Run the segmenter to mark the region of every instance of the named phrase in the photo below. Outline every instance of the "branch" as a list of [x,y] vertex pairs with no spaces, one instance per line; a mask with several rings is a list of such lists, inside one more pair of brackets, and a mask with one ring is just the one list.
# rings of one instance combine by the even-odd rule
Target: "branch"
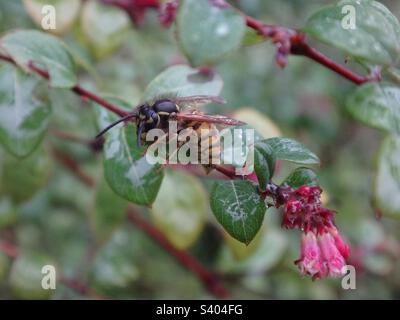
[[132,223],[143,231],[163,248],[172,256],[184,267],[198,277],[198,278],[209,292],[218,298],[223,299],[229,297],[229,292],[221,285],[219,278],[204,267],[197,259],[190,255],[189,255],[187,251],[178,249],[165,237],[163,233],[156,228],[137,213],[134,207],[131,204],[128,208],[128,218]]
[[[96,103],[114,113],[122,117],[128,115],[129,113],[123,110],[117,106],[105,100],[93,93],[85,89],[78,85],[77,85],[70,89],[82,98],[90,100]],[[47,70],[44,70],[36,66],[31,62],[28,66],[31,71],[39,75],[45,79],[50,79],[50,76]],[[10,57],[0,53],[0,60],[4,60],[17,66],[15,60]]]
[[322,65],[354,83],[358,85],[371,81],[380,81],[381,77],[380,72],[376,70],[372,71],[370,75],[364,76],[359,75],[351,70],[334,61],[306,43],[306,39],[305,35],[299,31],[280,26],[272,25],[268,25],[254,18],[249,16],[238,10],[244,17],[247,26],[255,30],[260,35],[266,39],[271,38],[273,43],[278,47],[277,58],[278,64],[283,68],[287,62],[287,57],[289,54],[300,55],[304,56]]
[[79,144],[81,144],[90,148],[93,152],[97,152],[102,150],[103,149],[104,141],[104,137],[101,136],[101,137],[93,139],[89,139],[77,136],[74,134],[67,132],[54,128],[50,128],[49,133],[55,137],[67,141]]
[[70,156],[59,149],[53,148],[52,153],[55,159],[67,169],[71,172],[81,181],[86,185],[90,187],[92,187],[95,185],[95,181],[89,176],[84,172],[82,171],[78,162]]
[[[380,72],[372,71],[370,75],[364,76],[358,74],[336,62],[309,45],[306,41],[305,36],[302,32],[285,27],[276,25],[268,25],[259,20],[247,15],[235,7],[230,6],[238,11],[244,18],[248,27],[253,29],[265,39],[271,39],[277,48],[277,53],[276,60],[279,66],[284,67],[287,63],[287,59],[290,54],[304,56],[322,65],[352,82],[358,85],[371,81],[380,81],[381,77]],[[130,15],[135,25],[138,25],[138,21],[142,21],[145,10],[149,8],[157,8],[160,10],[160,0],[102,0],[103,3],[116,6],[125,11]],[[175,14],[177,3],[169,9],[175,12],[169,12],[168,22],[164,25],[168,27],[175,18]],[[229,6],[231,5],[223,0],[212,0],[219,6]]]

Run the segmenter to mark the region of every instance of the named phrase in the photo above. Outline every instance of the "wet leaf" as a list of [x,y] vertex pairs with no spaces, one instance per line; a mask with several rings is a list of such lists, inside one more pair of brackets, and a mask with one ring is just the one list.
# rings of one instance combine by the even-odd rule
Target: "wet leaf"
[[301,186],[306,185],[318,185],[318,179],[316,174],[313,170],[308,168],[300,167],[301,168],[297,168],[286,178],[287,179],[283,182],[296,189]]
[[[368,0],[343,0],[334,5],[327,6],[321,9],[311,16],[303,30],[317,39],[325,43],[343,50],[346,54],[375,63],[385,65],[389,65],[397,63],[400,51],[400,25],[396,17],[382,4],[376,1]],[[352,24],[352,19],[355,21],[354,28],[344,27]]]
[[0,47],[10,56],[23,68],[29,72],[29,63],[32,62],[48,71],[50,75],[50,83],[53,87],[70,88],[77,84],[77,78],[75,72],[75,64],[72,57],[64,43],[54,36],[35,30],[19,30],[6,33],[1,39]]
[[211,1],[186,0],[181,3],[178,13],[177,20],[177,35],[180,46],[188,58],[194,66],[206,65],[215,63],[228,53],[233,51],[240,46],[246,28],[244,19],[242,15],[228,5],[219,5],[215,2]]
[[276,159],[284,160],[297,163],[304,164],[319,164],[319,160],[317,156],[312,152],[300,143],[294,140],[286,138],[277,138],[270,138],[262,141],[271,147],[275,155]]
[[374,183],[374,190],[373,201],[376,208],[382,211],[383,214],[396,218],[400,218],[400,197],[398,196],[400,192],[400,138],[396,136],[388,136],[382,144],[379,156],[377,171]]
[[38,146],[46,133],[48,125],[51,110],[47,103],[43,102],[37,95],[35,91],[40,81],[39,79],[25,74],[10,65],[0,65],[0,141],[9,152],[18,157],[25,157],[34,151]]
[[387,83],[368,83],[362,86],[357,87],[353,94],[349,96],[346,102],[347,109],[354,118],[369,126],[380,129],[396,133],[400,133],[400,90],[397,86]]
[[211,208],[215,216],[219,222],[232,237],[246,244],[250,243],[261,227],[266,209],[264,201],[258,191],[258,187],[248,181],[243,181],[236,180],[232,181],[223,181],[215,182],[211,192],[210,201]]
[[145,148],[137,146],[135,126],[130,124],[125,127],[115,128],[108,133],[104,146],[104,171],[106,179],[112,189],[120,196],[128,200],[141,205],[149,205],[153,203],[160,188],[163,177],[163,172],[161,166],[150,164],[145,155]]
[[161,73],[149,83],[143,95],[142,101],[150,100],[165,95],[189,96],[198,95],[205,95],[218,96],[222,90],[223,82],[220,76],[216,72],[202,73],[200,71],[185,65],[178,65],[170,67]]

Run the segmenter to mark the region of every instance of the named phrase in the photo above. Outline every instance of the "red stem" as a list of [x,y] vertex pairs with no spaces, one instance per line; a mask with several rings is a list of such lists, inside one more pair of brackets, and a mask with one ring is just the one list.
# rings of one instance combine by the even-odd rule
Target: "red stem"
[[229,297],[229,293],[221,284],[217,276],[205,268],[199,261],[184,250],[177,249],[164,235],[164,234],[147,221],[138,213],[131,204],[128,209],[128,219],[155,241],[180,263],[183,266],[197,276],[198,278],[209,292],[218,298],[224,299]]
[[55,148],[53,148],[52,152],[55,159],[60,162],[63,166],[71,172],[81,181],[86,185],[90,187],[92,187],[95,185],[95,181],[89,176],[84,172],[82,170],[78,162],[70,156],[62,151]]
[[272,25],[268,25],[252,17],[248,16],[241,12],[245,18],[246,24],[248,27],[253,29],[265,38],[272,38],[273,42],[281,45],[281,44],[288,40],[290,44],[290,50],[287,54],[301,55],[307,57],[320,64],[358,85],[371,81],[380,81],[380,75],[373,74],[365,76],[361,76],[331,59],[306,43],[305,35],[298,31],[285,27]]
[[[70,89],[77,94],[83,98],[88,99],[97,103],[103,107],[118,115],[122,117],[127,115],[130,113],[123,110],[117,106],[101,98],[95,94],[85,89],[78,85]],[[28,64],[29,69],[42,77],[46,79],[50,78],[48,71],[39,68],[32,63]],[[16,65],[16,62],[12,58],[2,54],[0,54],[0,60],[4,60]]]
[[311,47],[307,43],[303,43],[297,47],[292,47],[292,53],[298,55],[302,55],[311,59],[326,67],[331,70],[345,78],[351,81],[357,85],[361,85],[367,82],[381,79],[375,79],[369,75],[367,76],[362,76],[343,66],[334,61],[317,50]]

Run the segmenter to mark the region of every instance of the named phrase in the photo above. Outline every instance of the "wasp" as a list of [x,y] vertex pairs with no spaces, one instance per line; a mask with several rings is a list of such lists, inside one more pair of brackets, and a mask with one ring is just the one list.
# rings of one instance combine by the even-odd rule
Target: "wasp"
[[[211,155],[219,154],[220,151],[214,149],[219,147],[218,131],[216,125],[227,126],[240,126],[245,124],[243,122],[221,115],[213,115],[205,114],[196,108],[196,105],[210,103],[225,103],[224,99],[217,96],[197,95],[196,96],[157,98],[152,102],[145,102],[137,106],[134,111],[111,124],[100,132],[97,137],[101,136],[119,123],[133,120],[136,125],[137,142],[139,147],[143,145],[145,141],[145,135],[152,129],[161,129],[167,134],[168,125],[171,120],[177,121],[179,125],[177,129],[179,133],[185,130],[185,134],[189,136],[193,134],[199,137],[198,145],[202,147],[201,152],[207,151],[204,146],[208,146]],[[204,131],[208,131],[208,135],[203,135]],[[205,144],[205,139],[208,139]]]

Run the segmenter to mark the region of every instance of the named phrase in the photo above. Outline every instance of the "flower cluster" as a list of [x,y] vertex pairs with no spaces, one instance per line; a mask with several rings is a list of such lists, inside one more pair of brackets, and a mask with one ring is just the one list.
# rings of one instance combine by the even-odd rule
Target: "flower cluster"
[[317,186],[303,186],[287,194],[284,210],[283,227],[290,229],[297,228],[303,231],[301,245],[301,251],[300,258],[294,262],[304,275],[310,275],[315,279],[329,276],[336,277],[343,275],[343,268],[349,255],[349,247],[344,241],[338,230],[334,224],[334,212],[323,207],[320,198],[322,190]]

